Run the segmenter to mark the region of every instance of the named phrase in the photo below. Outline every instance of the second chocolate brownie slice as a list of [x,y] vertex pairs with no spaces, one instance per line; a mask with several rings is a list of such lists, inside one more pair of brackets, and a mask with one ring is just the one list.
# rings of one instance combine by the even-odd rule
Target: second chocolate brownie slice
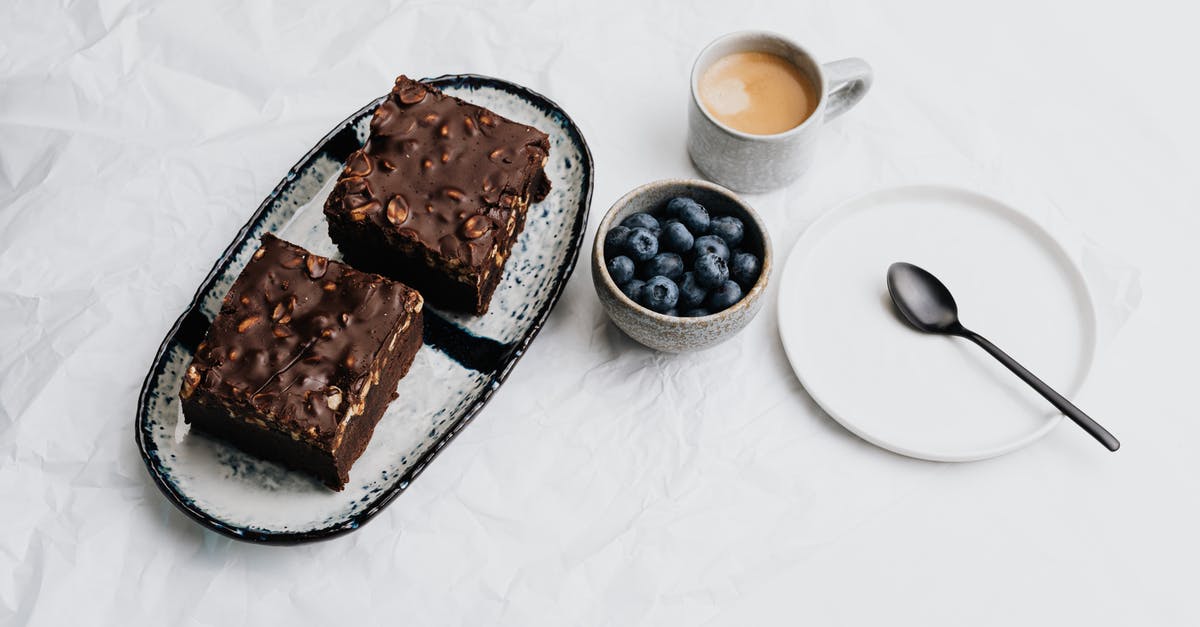
[[180,393],[184,417],[194,428],[222,438],[253,454],[314,475],[331,488],[341,490],[349,478],[349,469],[364,450],[388,403],[394,398],[398,380],[406,374],[422,341],[422,297],[414,289],[377,275],[360,272],[267,234],[253,257],[235,281],[185,374]]
[[418,289],[432,305],[477,314],[486,312],[516,238],[523,229],[529,204],[544,199],[550,187],[544,172],[549,150],[548,135],[532,127],[511,121],[483,108],[446,95],[431,86],[401,76],[385,101],[374,111],[366,146],[351,155],[324,208],[330,235],[347,261],[358,268],[392,277]]

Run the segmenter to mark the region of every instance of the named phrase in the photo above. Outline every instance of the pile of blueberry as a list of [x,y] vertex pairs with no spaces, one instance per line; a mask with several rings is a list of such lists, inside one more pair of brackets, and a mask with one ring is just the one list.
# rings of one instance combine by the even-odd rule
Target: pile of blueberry
[[739,301],[757,280],[761,269],[761,260],[755,254],[738,249],[745,235],[743,222],[734,216],[711,217],[705,207],[690,198],[678,197],[668,201],[658,217],[646,212],[635,213],[610,229],[605,238],[604,246],[607,269],[611,277],[625,295],[648,309],[671,316],[698,317],[724,310]]

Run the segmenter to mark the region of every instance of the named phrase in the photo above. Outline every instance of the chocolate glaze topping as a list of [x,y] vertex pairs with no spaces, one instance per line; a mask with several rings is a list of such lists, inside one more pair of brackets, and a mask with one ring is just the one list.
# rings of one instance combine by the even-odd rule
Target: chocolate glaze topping
[[204,342],[200,346],[184,382],[184,396],[190,396],[187,379],[192,378],[194,388],[206,389],[233,404],[248,404],[273,422],[274,428],[322,441],[332,438],[368,380],[370,367],[398,324],[411,319],[423,303],[419,294],[403,284],[350,268],[266,234],[261,246],[231,288]]
[[326,204],[326,214],[347,216],[352,221],[370,220],[392,241],[407,239],[470,268],[477,268],[488,260],[493,244],[508,236],[504,230],[516,204],[531,194],[544,194],[541,169],[549,149],[548,136],[534,128],[510,121],[485,109],[445,95],[434,88],[401,75],[387,99],[375,110],[371,123],[371,134],[365,146],[350,157],[340,180]]

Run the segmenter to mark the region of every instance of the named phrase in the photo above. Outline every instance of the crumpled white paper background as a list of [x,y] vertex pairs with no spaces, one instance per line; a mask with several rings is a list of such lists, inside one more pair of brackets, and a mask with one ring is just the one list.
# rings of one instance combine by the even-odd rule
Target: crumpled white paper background
[[[1089,3],[704,2],[651,1],[572,4],[547,2],[398,4],[18,2],[0,6],[0,624],[395,624],[430,625],[923,624],[1197,624],[1194,567],[1200,559],[1195,403],[1200,223],[1198,183],[1195,8],[1158,1],[1117,8]],[[252,546],[209,534],[174,510],[150,483],[133,444],[134,399],[156,347],[216,257],[287,169],[339,120],[388,88],[393,76],[472,72],[499,76],[541,91],[570,112],[591,144],[597,166],[592,229],[612,200],[652,178],[695,175],[684,154],[686,81],[692,58],[708,40],[740,28],[771,28],[797,38],[825,60],[861,55],[875,66],[877,81],[863,105],[829,126],[818,163],[805,179],[784,191],[747,197],[769,221],[781,261],[799,232],[821,212],[858,193],[893,184],[934,181],[979,188],[1021,206],[1061,235],[1083,265],[1104,317],[1103,349],[1079,403],[1120,436],[1125,447],[1111,456],[1067,422],[1034,447],[994,460],[960,466],[919,462],[877,450],[848,434],[813,405],[790,372],[778,342],[773,301],[738,339],[702,354],[667,357],[637,347],[605,320],[583,266],[527,356],[473,425],[389,509],[360,531],[328,543],[287,548]]]

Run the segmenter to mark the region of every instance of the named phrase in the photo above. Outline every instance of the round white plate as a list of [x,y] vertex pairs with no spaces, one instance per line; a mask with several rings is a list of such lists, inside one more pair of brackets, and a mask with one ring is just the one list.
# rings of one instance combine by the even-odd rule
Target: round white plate
[[996,200],[967,190],[935,185],[885,189],[859,197],[825,214],[807,229],[789,255],[780,283],[779,318],[781,340],[794,371],[815,401],[844,427],[873,444],[907,456],[939,461],[970,461],[992,457],[1023,447],[1047,433],[1063,416],[996,361],[965,339],[920,334],[897,318],[886,289],[886,271],[892,262],[907,260],[939,276],[955,296],[964,325],[991,340],[1068,398],[1078,392],[1090,369],[1096,341],[1095,311],[1080,271],[1054,239],[1027,216]]

